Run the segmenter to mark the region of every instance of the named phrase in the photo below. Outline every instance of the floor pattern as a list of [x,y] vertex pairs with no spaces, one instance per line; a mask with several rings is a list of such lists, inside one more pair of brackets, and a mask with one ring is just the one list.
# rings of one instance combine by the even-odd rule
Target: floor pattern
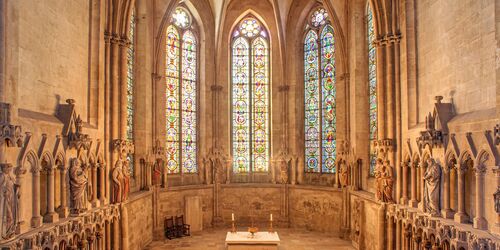
[[[282,250],[347,250],[355,249],[351,246],[351,242],[336,238],[324,233],[313,232],[304,230],[292,229],[285,228],[283,229],[277,229],[277,231],[281,241],[279,249]],[[194,233],[190,236],[171,240],[166,239],[162,241],[154,241],[145,248],[147,250],[173,249],[188,250],[225,250],[225,240],[227,229],[207,229],[202,232]]]

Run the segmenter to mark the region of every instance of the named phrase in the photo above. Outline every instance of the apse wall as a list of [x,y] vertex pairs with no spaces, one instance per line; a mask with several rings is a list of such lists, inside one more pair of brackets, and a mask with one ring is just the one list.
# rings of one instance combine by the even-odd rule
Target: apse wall
[[[14,51],[8,56],[17,57],[18,65],[13,65],[9,67],[18,67],[17,75],[19,107],[21,109],[53,116],[58,104],[64,104],[66,99],[71,98],[78,104],[77,111],[82,117],[88,117],[87,105],[89,97],[89,55],[90,45],[89,41],[90,35],[90,6],[89,1],[63,1],[59,0],[41,1],[20,0],[18,4],[19,14],[17,33],[13,32],[7,36],[14,36],[6,39],[18,39],[18,51]],[[25,111],[22,115],[28,115]],[[36,94],[37,98],[32,98]]]
[[495,67],[496,42],[495,37],[495,0],[479,1],[456,1],[452,0],[440,1],[416,1],[417,24],[416,32],[418,71],[418,120],[423,122],[426,114],[431,111],[434,97],[440,95],[444,97],[444,102],[453,102],[455,111],[459,114],[473,111],[496,108]]

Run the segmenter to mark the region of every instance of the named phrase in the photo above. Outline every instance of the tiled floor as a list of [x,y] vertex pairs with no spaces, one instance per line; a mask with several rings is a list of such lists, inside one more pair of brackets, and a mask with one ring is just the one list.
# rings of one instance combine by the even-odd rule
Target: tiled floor
[[[287,229],[277,229],[277,231],[281,241],[279,249],[284,250],[349,250],[354,249],[349,241],[329,236],[328,234],[295,229]],[[170,249],[193,250],[225,250],[225,237],[228,229],[209,229],[199,233],[193,233],[192,236],[170,240],[166,239],[162,241],[153,241],[146,249],[151,250]]]

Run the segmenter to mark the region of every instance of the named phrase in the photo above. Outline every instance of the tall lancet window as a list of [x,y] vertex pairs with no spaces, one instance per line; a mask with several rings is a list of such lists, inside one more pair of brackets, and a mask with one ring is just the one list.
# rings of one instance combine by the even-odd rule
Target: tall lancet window
[[369,4],[367,4],[367,23],[366,21],[367,29],[368,59],[368,74],[369,96],[369,137],[370,147],[369,151],[370,163],[370,167],[369,172],[370,176],[374,176],[375,165],[376,163],[377,153],[375,145],[377,138],[378,125],[377,112],[377,91],[376,58],[376,49],[374,45],[375,37],[375,33],[373,19],[373,13],[371,8]]
[[167,27],[166,34],[166,135],[166,152],[168,173],[193,173],[197,172],[197,97],[198,67],[197,63],[198,59],[198,47],[197,38],[192,18],[189,12],[184,8],[178,7],[174,12],[171,18],[171,24]]
[[[134,101],[135,69],[135,42],[136,22],[135,7],[130,18],[130,24],[128,38],[130,43],[127,52],[127,89],[126,87],[127,93],[127,123],[126,128],[127,138],[130,142],[134,140]],[[133,155],[129,154],[128,158],[130,171],[132,175],[134,172],[134,159]]]
[[335,173],[336,149],[336,78],[335,55],[335,45],[334,30],[328,18],[328,14],[325,9],[321,8],[313,12],[306,27],[306,33],[304,41],[304,85],[305,131],[305,172]]
[[247,17],[240,22],[233,32],[231,60],[232,88],[232,141],[233,171],[236,173],[243,173],[251,171],[256,172],[263,172],[268,170],[270,149],[270,135],[269,116],[270,112],[269,97],[269,49],[268,34],[262,24],[253,17]]

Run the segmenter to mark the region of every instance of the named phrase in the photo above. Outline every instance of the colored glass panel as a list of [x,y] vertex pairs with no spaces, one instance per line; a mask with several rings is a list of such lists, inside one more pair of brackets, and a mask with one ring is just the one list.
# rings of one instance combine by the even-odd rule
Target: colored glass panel
[[252,143],[253,171],[258,172],[262,172],[267,171],[268,167],[269,147],[269,123],[268,119],[269,115],[269,99],[268,94],[269,90],[268,61],[268,49],[267,42],[261,37],[257,37],[252,44],[252,124]]
[[241,36],[234,41],[232,49],[232,103],[233,107],[232,114],[232,134],[233,168],[234,172],[248,172],[250,168],[250,91],[249,87],[250,73],[250,65],[249,45],[246,39]]
[[323,29],[320,36],[321,42],[321,49],[322,89],[321,88],[322,96],[322,172],[327,173],[335,173],[336,145],[336,90],[335,45],[333,29],[332,25],[326,25]]
[[377,94],[376,87],[377,89],[376,68],[376,49],[374,45],[375,37],[375,33],[373,19],[373,13],[368,3],[367,12],[367,30],[368,52],[368,63],[369,105],[369,128],[370,150],[370,176],[374,176],[375,167],[377,154],[375,145],[374,145],[377,139],[378,124],[377,115]]
[[197,138],[196,131],[196,126],[197,122],[196,115],[196,68],[197,63],[196,56],[197,56],[196,47],[197,43],[194,35],[189,29],[183,33],[182,42],[182,100],[181,104],[182,128],[182,155],[183,173],[193,173],[197,171],[196,156],[197,149],[196,138]]
[[179,99],[180,95],[180,37],[177,29],[172,24],[167,28],[166,35],[166,147],[167,167],[168,173],[180,173],[180,153],[179,149],[180,145],[180,103]]
[[172,15],[172,21],[177,27],[182,28],[188,28],[190,25],[190,17],[188,13],[182,8],[176,8],[175,12]]
[[328,14],[325,9],[317,9],[313,14],[311,18],[311,22],[314,27],[319,27],[325,24],[328,18]]
[[304,93],[305,101],[305,163],[307,172],[319,172],[320,158],[321,157],[320,150],[320,108],[319,77],[318,38],[317,34],[314,30],[310,30],[306,36],[304,44],[304,77],[305,89]]
[[267,33],[256,19],[252,18],[247,18],[242,21],[233,33],[234,39],[232,47],[232,137],[233,171],[236,173],[243,173],[251,171],[258,172],[263,172],[268,170],[270,148],[269,131],[269,47],[266,39]]

